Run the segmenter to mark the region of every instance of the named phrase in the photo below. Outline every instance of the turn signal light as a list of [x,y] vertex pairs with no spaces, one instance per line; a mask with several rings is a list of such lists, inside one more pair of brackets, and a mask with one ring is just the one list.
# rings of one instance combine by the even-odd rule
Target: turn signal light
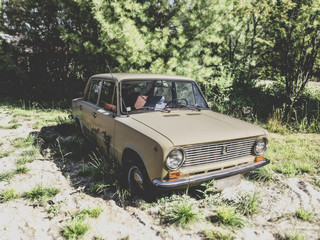
[[176,178],[180,177],[180,171],[175,171],[177,172],[169,172],[169,179]]
[[257,156],[255,160],[255,162],[261,162],[264,158],[264,157],[262,154],[261,156]]

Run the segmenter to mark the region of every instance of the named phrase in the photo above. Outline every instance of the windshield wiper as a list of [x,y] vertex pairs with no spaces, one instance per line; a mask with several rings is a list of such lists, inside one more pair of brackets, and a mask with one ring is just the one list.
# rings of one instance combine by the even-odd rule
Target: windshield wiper
[[163,111],[167,111],[170,112],[170,108],[183,108],[185,107],[191,110],[194,110],[201,111],[201,108],[199,106],[187,105],[179,104],[175,104],[177,105],[168,106],[163,109]]

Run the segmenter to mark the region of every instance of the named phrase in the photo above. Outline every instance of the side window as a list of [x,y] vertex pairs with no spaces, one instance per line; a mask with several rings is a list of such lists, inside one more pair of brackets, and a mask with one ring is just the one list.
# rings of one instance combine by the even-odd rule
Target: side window
[[93,104],[97,104],[97,102],[99,94],[101,87],[101,81],[99,80],[92,80],[90,86],[89,91],[86,98],[87,101],[93,103]]
[[[111,81],[103,81],[101,94],[99,102],[99,106],[102,108],[104,108],[107,110],[111,110],[111,107],[114,111],[115,110],[117,102],[116,100],[116,96],[115,83]],[[107,104],[108,106],[105,105]]]
[[178,98],[186,99],[190,105],[195,105],[195,98],[192,83],[190,82],[176,82],[177,99]]

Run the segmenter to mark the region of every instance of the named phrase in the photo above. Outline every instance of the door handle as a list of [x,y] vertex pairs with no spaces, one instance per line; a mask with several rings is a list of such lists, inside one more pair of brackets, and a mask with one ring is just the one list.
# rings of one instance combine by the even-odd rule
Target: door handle
[[93,117],[96,118],[97,117],[97,113],[95,112],[93,112]]

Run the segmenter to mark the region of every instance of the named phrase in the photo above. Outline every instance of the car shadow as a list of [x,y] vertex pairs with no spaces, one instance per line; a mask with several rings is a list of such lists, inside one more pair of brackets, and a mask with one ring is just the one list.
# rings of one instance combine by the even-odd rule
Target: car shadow
[[51,159],[66,178],[70,179],[72,186],[77,190],[94,197],[99,197],[105,200],[114,200],[116,204],[122,207],[128,206],[137,207],[144,199],[148,202],[154,202],[163,197],[169,197],[173,194],[183,195],[187,192],[192,197],[199,198],[199,192],[193,188],[187,190],[161,191],[156,192],[156,195],[146,199],[136,196],[131,195],[130,190],[123,185],[121,179],[121,170],[114,160],[105,154],[105,152],[98,148],[96,144],[86,139],[73,123],[66,123],[54,126],[43,126],[40,131],[29,133],[35,137],[35,143],[40,149],[42,156],[46,159]]

